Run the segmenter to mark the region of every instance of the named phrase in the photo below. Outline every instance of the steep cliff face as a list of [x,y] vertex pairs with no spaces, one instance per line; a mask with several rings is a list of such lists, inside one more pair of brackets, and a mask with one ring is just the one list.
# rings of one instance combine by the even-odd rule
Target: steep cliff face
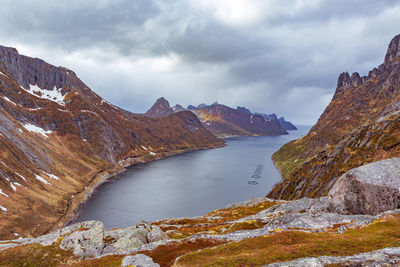
[[52,66],[41,60],[19,55],[15,48],[0,47],[0,239],[20,234],[35,235],[44,233],[59,223],[65,222],[74,203],[73,199],[88,189],[99,174],[112,174],[113,170],[123,168],[119,164],[128,158],[132,162],[149,160],[173,153],[177,153],[190,149],[199,149],[220,146],[224,144],[203,127],[195,115],[186,111],[160,119],[130,113],[112,105],[94,93],[71,71],[65,68]]
[[270,136],[287,134],[286,130],[282,127],[277,119],[276,120],[265,117],[260,114],[253,114],[248,109],[241,107],[234,109],[227,106],[216,103],[209,106],[203,105],[193,110],[192,110],[199,118],[203,123],[206,128],[218,136],[241,135],[263,135]]
[[400,107],[400,34],[391,41],[383,64],[369,72],[368,76],[361,77],[358,73],[351,74],[342,73],[339,77],[335,94],[331,102],[315,125],[305,137],[287,144],[272,156],[277,167],[281,170],[284,180],[269,193],[269,197],[290,199],[299,198],[304,196],[315,197],[326,194],[338,178],[345,172],[350,169],[367,163],[400,155],[399,145],[400,139],[399,111]]

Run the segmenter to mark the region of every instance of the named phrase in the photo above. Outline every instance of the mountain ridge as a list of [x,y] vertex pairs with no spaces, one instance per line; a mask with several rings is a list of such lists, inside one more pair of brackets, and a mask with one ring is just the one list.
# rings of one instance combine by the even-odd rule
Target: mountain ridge
[[293,141],[285,145],[272,156],[275,164],[282,174],[283,181],[272,189],[268,196],[276,198],[293,199],[306,196],[311,197],[316,197],[324,195],[341,175],[348,170],[359,166],[363,164],[400,155],[399,143],[400,79],[400,35],[396,35],[390,43],[383,64],[371,70],[368,75],[362,77],[356,72],[350,76],[347,72],[341,73],[338,78],[336,90],[332,100],[319,119],[306,136],[298,140]]
[[176,105],[171,108],[168,101],[162,97],[155,102],[155,104],[144,114],[151,117],[159,117],[168,116],[175,112],[180,112],[186,110],[193,112],[199,119],[203,123],[204,127],[212,132],[217,136],[223,138],[233,136],[268,136],[287,134],[286,130],[296,130],[297,128],[292,124],[284,120],[283,117],[279,120],[276,114],[253,113],[247,108],[238,106],[236,109],[220,104],[216,101],[210,105],[200,104],[196,107],[190,104],[186,109],[180,105]]

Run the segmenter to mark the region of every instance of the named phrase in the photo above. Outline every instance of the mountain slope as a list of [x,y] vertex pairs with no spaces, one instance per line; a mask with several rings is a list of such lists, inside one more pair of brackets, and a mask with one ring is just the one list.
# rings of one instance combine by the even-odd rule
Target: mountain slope
[[16,49],[0,46],[0,206],[0,238],[23,235],[39,235],[64,224],[74,215],[74,211],[85,198],[93,186],[132,163],[145,161],[189,150],[209,148],[224,145],[214,135],[205,129],[195,115],[187,111],[171,115],[163,120],[130,113],[110,104],[90,90],[73,72],[65,68],[53,66],[39,59],[19,55]]
[[371,162],[400,155],[399,145],[400,139],[399,113],[400,107],[400,34],[391,41],[383,64],[369,72],[368,76],[362,77],[357,73],[352,74],[342,73],[339,77],[335,94],[331,102],[315,125],[305,137],[287,144],[274,154],[273,159],[277,167],[281,170],[284,180],[269,193],[269,197],[291,199],[305,196],[314,197],[324,195],[341,174],[352,168]]
[[197,107],[196,109],[192,110],[204,124],[206,128],[218,136],[243,135],[248,135],[252,136],[265,135],[270,136],[287,134],[286,130],[282,128],[278,120],[274,120],[269,118],[266,118],[259,114],[253,114],[247,109],[239,106],[238,109],[234,109],[227,106],[216,103],[209,106],[203,105]]

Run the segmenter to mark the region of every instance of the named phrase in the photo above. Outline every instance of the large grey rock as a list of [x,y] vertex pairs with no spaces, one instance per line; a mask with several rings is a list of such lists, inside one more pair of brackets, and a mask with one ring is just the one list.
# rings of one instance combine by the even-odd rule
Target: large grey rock
[[62,240],[60,244],[60,248],[64,250],[72,250],[74,255],[80,258],[96,257],[100,256],[102,252],[104,247],[103,236],[103,232],[96,229],[89,229],[91,230],[79,231],[73,232],[72,234],[65,236]]
[[350,226],[358,226],[365,225],[373,221],[375,218],[374,216],[364,215],[343,215],[331,213],[322,213],[314,214],[307,212],[305,213],[295,213],[285,214],[265,221],[268,227],[284,229],[295,229],[317,231],[321,231],[334,226],[338,224],[348,224],[350,228]]
[[375,215],[382,212],[400,208],[400,158],[393,158],[391,159],[383,160],[365,165],[351,170],[342,175],[329,192],[327,202],[329,206],[329,211],[344,214],[370,214]]
[[151,229],[149,233],[148,231],[147,238],[149,243],[154,242],[160,241],[163,240],[168,239],[168,236],[162,231],[160,227],[156,226],[151,226]]
[[154,263],[153,259],[143,254],[139,254],[132,256],[128,256],[123,258],[121,266],[128,266],[147,267],[159,267],[160,265],[156,263]]
[[337,257],[327,256],[323,256],[316,258],[303,258],[288,262],[283,262],[266,265],[263,266],[274,267],[310,267],[308,266],[317,267],[322,267],[327,265],[332,264],[343,266],[400,266],[400,247],[392,247],[365,253],[363,253],[351,256]]
[[108,231],[104,233],[104,239],[108,243],[104,249],[102,254],[127,254],[139,247],[144,245],[144,244],[148,243],[147,237],[148,233],[149,233],[147,229],[143,228],[138,228],[134,226],[123,229],[116,230]]

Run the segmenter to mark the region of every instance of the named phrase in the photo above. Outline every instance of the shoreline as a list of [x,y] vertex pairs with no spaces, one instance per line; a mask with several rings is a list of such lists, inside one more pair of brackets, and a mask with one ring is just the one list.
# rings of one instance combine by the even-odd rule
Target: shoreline
[[45,231],[41,234],[46,234],[58,229],[69,225],[77,218],[82,207],[96,192],[96,189],[101,185],[109,181],[111,177],[115,176],[125,171],[128,167],[141,164],[163,159],[172,156],[190,152],[212,149],[226,147],[226,143],[222,145],[208,146],[201,146],[188,149],[180,149],[163,153],[163,155],[156,155],[149,159],[147,155],[128,157],[114,164],[111,168],[99,170],[97,173],[95,173],[83,189],[75,194],[71,198],[68,202],[66,212],[54,223]]

